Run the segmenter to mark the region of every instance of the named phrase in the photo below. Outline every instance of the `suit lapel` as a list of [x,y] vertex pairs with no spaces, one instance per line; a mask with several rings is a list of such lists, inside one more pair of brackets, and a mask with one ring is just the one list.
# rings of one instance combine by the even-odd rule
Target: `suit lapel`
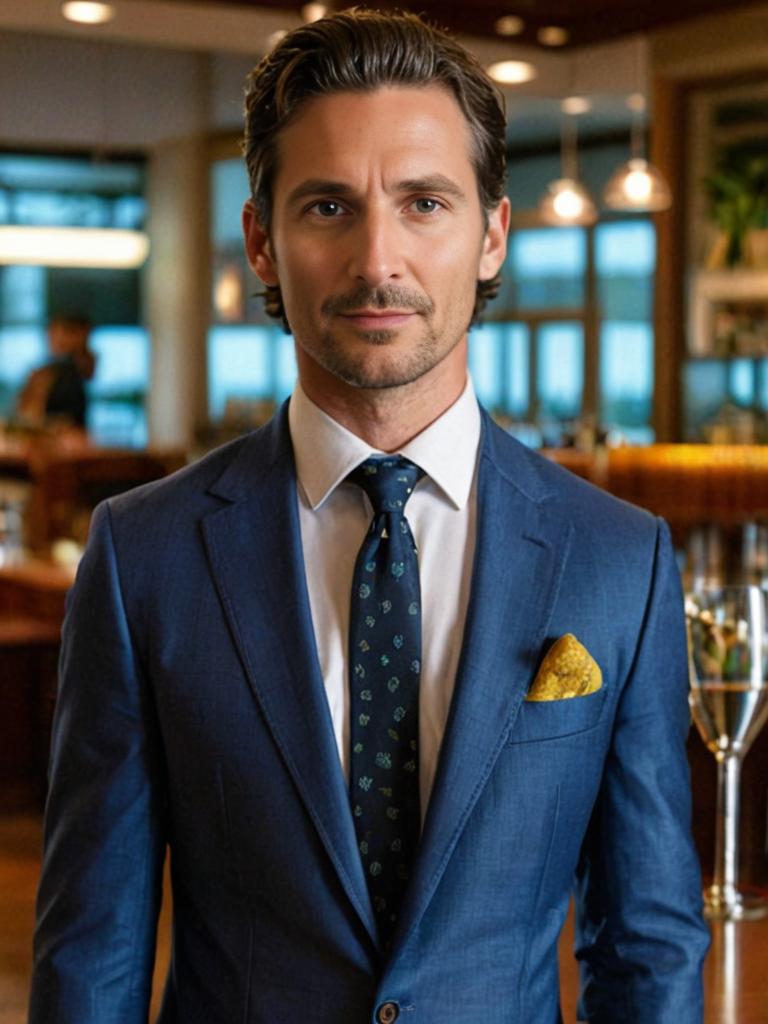
[[285,408],[273,422],[251,438],[211,491],[229,502],[204,521],[203,532],[214,579],[251,687],[279,750],[350,899],[373,939],[377,934],[357,846],[345,782],[341,768],[315,646],[299,530],[295,474]]
[[478,483],[478,524],[472,584],[460,665],[414,875],[399,928],[401,936],[415,926],[427,907],[455,845],[514,722],[529,685],[545,636],[570,542],[570,524],[544,503],[545,492],[529,457],[485,419]]

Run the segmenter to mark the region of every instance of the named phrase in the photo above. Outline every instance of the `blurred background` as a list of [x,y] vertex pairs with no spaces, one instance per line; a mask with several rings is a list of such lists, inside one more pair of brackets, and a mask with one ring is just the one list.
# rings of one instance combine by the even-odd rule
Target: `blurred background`
[[[729,440],[763,441],[768,403],[768,212],[765,199],[768,153],[768,4],[674,0],[667,3],[529,2],[419,4],[419,8],[458,32],[486,66],[499,65],[508,106],[509,190],[515,212],[504,288],[472,339],[472,367],[479,396],[510,429],[533,445]],[[169,445],[191,452],[258,419],[290,392],[294,377],[293,341],[264,317],[242,254],[238,216],[248,188],[238,149],[244,75],[283,31],[321,12],[321,5],[274,4],[124,0],[84,13],[109,19],[98,23],[71,22],[54,0],[0,1],[0,418],[12,426],[17,397],[30,372],[46,361],[49,318],[74,311],[91,319],[96,371],[88,383],[88,432],[98,443],[124,446]],[[58,262],[43,242],[22,260],[11,244],[11,229],[87,228],[106,235],[118,228],[140,234],[148,246],[128,253],[123,266],[105,249],[103,266],[93,266],[93,245]],[[634,197],[607,190],[611,177],[631,159],[650,161],[663,177],[661,202],[641,181]],[[544,201],[549,185],[566,177],[584,186],[587,215],[564,199],[553,208]]]
[[[173,471],[215,445],[263,422],[291,391],[296,373],[292,339],[264,316],[242,249],[239,215],[249,190],[239,150],[245,75],[288,29],[326,13],[325,5],[243,0],[112,0],[100,3],[0,0],[0,907],[0,1019],[6,1024],[24,1021],[49,735],[64,601],[95,505],[102,498]],[[669,519],[687,584],[768,580],[768,2],[657,0],[422,0],[414,8],[453,30],[500,82],[508,106],[508,187],[514,213],[503,287],[469,340],[476,393],[506,430],[580,475]],[[718,931],[707,968],[708,1024],[753,1024],[768,1019],[768,921]],[[768,733],[762,733],[746,761],[742,782],[741,877],[768,895]],[[705,873],[711,872],[716,813],[715,761],[695,735],[689,741],[696,839]],[[568,931],[563,940],[564,1016],[573,1021],[576,981]],[[158,979],[168,963],[168,908],[161,924]]]

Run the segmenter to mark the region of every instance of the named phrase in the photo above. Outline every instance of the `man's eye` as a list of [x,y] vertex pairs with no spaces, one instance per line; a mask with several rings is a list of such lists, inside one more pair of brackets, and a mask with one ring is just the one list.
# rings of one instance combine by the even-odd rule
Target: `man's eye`
[[332,200],[325,200],[315,203],[310,209],[325,218],[332,218],[337,216],[344,211],[340,203]]
[[441,204],[435,198],[423,197],[414,201],[413,206],[416,212],[423,214],[430,214],[441,208]]

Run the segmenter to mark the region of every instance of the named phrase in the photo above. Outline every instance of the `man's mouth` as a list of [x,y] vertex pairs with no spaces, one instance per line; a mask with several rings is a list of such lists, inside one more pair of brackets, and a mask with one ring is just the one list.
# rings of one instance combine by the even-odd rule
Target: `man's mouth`
[[368,308],[340,313],[340,316],[361,330],[379,331],[395,329],[403,326],[418,314],[412,310],[384,309],[373,309]]

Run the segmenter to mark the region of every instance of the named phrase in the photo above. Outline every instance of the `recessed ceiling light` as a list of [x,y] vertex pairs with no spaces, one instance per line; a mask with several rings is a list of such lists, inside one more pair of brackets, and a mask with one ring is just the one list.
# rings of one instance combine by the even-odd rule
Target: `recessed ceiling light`
[[116,16],[116,10],[113,4],[91,0],[68,0],[62,4],[61,10],[64,17],[68,20],[83,24],[102,24],[110,21]]
[[521,17],[514,15],[507,15],[496,20],[494,27],[497,34],[505,36],[514,36],[519,35],[524,31],[525,25],[524,21]]
[[582,96],[570,96],[565,98],[561,102],[561,109],[563,113],[570,115],[580,115],[589,112],[592,108],[592,102],[589,98]]
[[537,33],[537,39],[543,45],[555,47],[565,45],[570,38],[570,34],[568,30],[560,26],[544,26]]
[[505,60],[491,64],[487,69],[489,75],[497,82],[508,85],[515,84],[520,84],[530,81],[536,77],[536,68],[528,62],[519,60]]
[[302,16],[306,22],[311,23],[319,20],[325,16],[328,12],[328,8],[326,4],[318,2],[309,2],[304,5],[301,10]]

